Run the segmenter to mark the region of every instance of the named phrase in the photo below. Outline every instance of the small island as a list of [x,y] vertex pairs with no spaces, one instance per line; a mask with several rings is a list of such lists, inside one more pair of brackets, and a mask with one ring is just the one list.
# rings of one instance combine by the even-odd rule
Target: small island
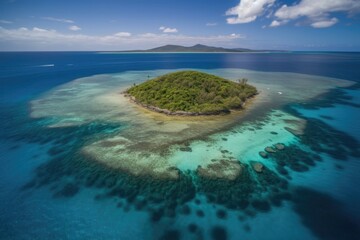
[[125,94],[130,100],[139,105],[150,110],[169,115],[190,116],[227,114],[234,110],[242,109],[246,100],[257,94],[257,89],[247,83],[247,78],[239,79],[237,83],[217,76],[197,71],[177,71],[179,72],[170,73],[147,81],[139,85],[135,85],[127,90]]

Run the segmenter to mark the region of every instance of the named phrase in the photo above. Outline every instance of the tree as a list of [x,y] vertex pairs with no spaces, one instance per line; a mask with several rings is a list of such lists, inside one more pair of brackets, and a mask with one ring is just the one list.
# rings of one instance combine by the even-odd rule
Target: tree
[[246,85],[248,81],[248,79],[246,78],[242,78],[237,80],[239,84],[244,85]]

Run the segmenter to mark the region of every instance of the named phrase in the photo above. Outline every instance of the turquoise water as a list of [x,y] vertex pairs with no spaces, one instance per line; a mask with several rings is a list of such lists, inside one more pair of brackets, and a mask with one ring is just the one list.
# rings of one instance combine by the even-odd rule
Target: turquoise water
[[[0,173],[0,235],[2,239],[261,239],[356,239],[359,234],[360,213],[359,168],[359,94],[357,78],[358,55],[346,55],[347,62],[351,62],[349,71],[329,67],[335,62],[342,62],[344,55],[323,57],[300,55],[298,62],[295,55],[281,55],[249,56],[215,55],[209,64],[208,55],[174,55],[154,56],[154,61],[147,65],[142,55],[120,57],[110,66],[105,63],[114,60],[112,55],[95,57],[85,52],[80,66],[66,66],[70,60],[63,56],[49,53],[48,57],[41,55],[43,70],[33,67],[25,55],[10,56],[18,61],[2,64],[1,122],[3,127],[1,142]],[[262,91],[257,99],[240,115],[234,119],[218,121],[213,119],[202,120],[202,124],[181,120],[169,123],[166,119],[140,111],[121,99],[119,93],[123,88],[145,80],[148,75],[153,76],[184,68],[204,71],[233,79],[245,76]],[[284,144],[286,149],[267,154],[267,158],[260,157],[259,152],[278,143]],[[199,166],[203,169],[213,168],[224,178],[216,179],[202,176]],[[280,70],[279,61],[288,58],[292,68]],[[251,166],[256,162],[263,164],[265,169],[259,174]],[[308,65],[315,57],[318,70],[309,70]],[[223,161],[231,163],[234,168],[215,165]],[[139,65],[127,65],[129,58],[140,61]],[[236,176],[237,166],[241,166],[241,173]],[[178,174],[164,174],[179,169]],[[264,57],[273,60],[264,64]],[[79,52],[72,56],[79,59]],[[234,174],[237,178],[229,180]]]

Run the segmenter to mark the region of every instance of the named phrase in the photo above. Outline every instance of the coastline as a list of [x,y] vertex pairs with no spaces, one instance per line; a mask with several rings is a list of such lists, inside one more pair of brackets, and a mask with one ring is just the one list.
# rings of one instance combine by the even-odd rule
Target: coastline
[[125,92],[120,93],[131,102],[139,106],[151,111],[167,115],[168,116],[197,116],[211,116],[226,115],[231,114],[232,111],[237,110],[243,110],[247,102],[251,99],[255,98],[255,96],[261,94],[259,93],[258,93],[252,96],[245,101],[241,106],[241,107],[234,109],[228,109],[219,111],[207,112],[195,112],[177,111],[173,112],[167,109],[158,108],[158,107],[141,103],[141,102],[137,101],[135,97],[126,92]]

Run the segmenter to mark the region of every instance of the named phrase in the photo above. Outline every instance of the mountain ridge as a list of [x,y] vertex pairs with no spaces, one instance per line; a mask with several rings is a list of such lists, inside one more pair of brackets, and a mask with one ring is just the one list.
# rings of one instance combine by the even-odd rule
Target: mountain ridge
[[143,50],[134,50],[120,51],[123,52],[207,52],[212,53],[210,52],[216,53],[216,52],[220,53],[224,53],[229,52],[227,53],[235,52],[233,53],[248,52],[255,52],[272,51],[270,50],[255,50],[244,48],[229,48],[219,47],[209,46],[201,44],[197,44],[192,46],[185,46],[168,44],[159,47]]

